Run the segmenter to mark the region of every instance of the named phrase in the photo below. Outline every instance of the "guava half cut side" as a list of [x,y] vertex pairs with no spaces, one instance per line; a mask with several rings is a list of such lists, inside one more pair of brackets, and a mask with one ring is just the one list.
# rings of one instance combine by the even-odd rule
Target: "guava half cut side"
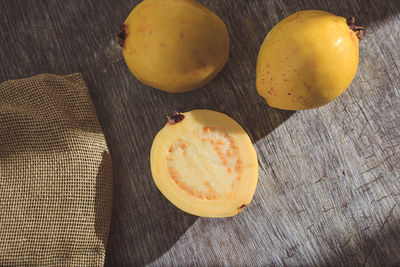
[[186,113],[175,113],[163,129],[158,133],[153,142],[150,155],[151,169],[153,178],[158,188],[165,197],[178,208],[188,213],[203,217],[228,217],[236,215],[249,205],[255,192],[258,179],[258,164],[256,151],[249,137],[241,126],[231,118],[224,114],[209,110],[194,110]]

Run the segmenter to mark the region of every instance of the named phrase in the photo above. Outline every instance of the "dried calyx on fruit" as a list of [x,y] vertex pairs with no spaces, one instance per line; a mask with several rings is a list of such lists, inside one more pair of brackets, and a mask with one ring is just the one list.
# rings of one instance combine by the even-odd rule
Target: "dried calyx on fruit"
[[120,46],[123,47],[124,47],[125,39],[126,39],[125,24],[120,27],[121,32],[117,35],[117,39]]
[[167,116],[168,121],[170,125],[173,125],[182,121],[185,117],[184,115],[179,113],[176,111],[175,110],[171,116]]
[[356,33],[356,36],[360,39],[358,40],[363,40],[363,33],[364,27],[362,26],[357,26],[355,25],[356,21],[355,22],[355,17],[350,17],[347,21],[347,23],[350,29]]

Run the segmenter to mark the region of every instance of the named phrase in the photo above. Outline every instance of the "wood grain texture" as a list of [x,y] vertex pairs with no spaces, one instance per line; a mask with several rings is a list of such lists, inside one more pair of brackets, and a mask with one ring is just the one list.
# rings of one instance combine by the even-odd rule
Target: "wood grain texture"
[[[224,265],[329,266],[400,265],[400,59],[399,45],[400,35],[400,2],[396,0],[380,1],[376,0],[328,1],[236,0],[200,1],[218,14],[227,24],[231,37],[231,59],[220,75],[204,88],[186,94],[174,95],[151,89],[137,81],[126,68],[115,35],[126,16],[139,1],[116,0],[78,1],[14,1],[0,0],[0,81],[46,72],[58,74],[82,72],[88,85],[112,154],[114,174],[114,199],[113,216],[108,244],[106,266]],[[211,219],[199,218],[185,214],[174,207],[159,193],[150,175],[149,154],[152,139],[165,122],[164,115],[173,110],[187,111],[196,108],[207,108],[226,113],[245,127],[254,142],[259,156],[259,184],[252,204],[236,217],[225,219]],[[303,9],[322,9],[347,17],[356,14],[359,24],[367,26],[366,37],[360,45],[360,63],[357,75],[349,89],[336,101],[319,109],[294,113],[269,108],[255,90],[255,65],[259,47],[267,32],[280,20],[294,12]]]

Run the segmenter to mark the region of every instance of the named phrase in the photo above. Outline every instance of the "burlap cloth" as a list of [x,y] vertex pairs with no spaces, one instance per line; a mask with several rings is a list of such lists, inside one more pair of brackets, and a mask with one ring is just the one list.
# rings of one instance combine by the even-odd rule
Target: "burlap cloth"
[[107,146],[86,86],[80,74],[61,76],[44,74],[25,79],[9,81],[0,84],[0,266],[100,266],[104,265],[105,248],[109,228],[112,198],[112,178],[111,161]]

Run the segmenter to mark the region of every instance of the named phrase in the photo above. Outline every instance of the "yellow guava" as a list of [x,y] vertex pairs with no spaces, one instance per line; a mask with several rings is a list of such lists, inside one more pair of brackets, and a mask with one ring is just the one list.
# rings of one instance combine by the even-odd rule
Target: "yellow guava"
[[276,108],[290,110],[298,110],[316,108],[326,104],[338,97],[348,88],[356,73],[359,59],[358,38],[362,39],[362,27],[354,26],[354,19],[346,19],[324,11],[314,10],[306,10],[294,13],[277,24],[267,35],[261,47],[257,61],[256,80],[257,89],[260,95],[264,97],[269,105]]
[[145,0],[136,6],[127,18],[122,28],[123,32],[119,35],[123,51],[123,56],[128,67],[137,79],[150,86],[164,91],[176,93],[186,92],[201,87],[213,79],[223,68],[229,57],[229,35],[225,24],[220,18],[207,8],[193,0]]

